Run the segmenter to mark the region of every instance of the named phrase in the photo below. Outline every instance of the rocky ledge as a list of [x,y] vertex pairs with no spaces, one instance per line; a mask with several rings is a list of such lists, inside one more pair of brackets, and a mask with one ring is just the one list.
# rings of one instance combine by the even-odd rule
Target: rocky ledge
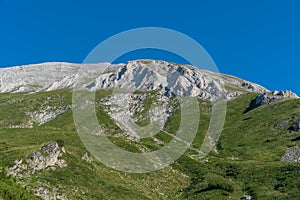
[[291,99],[295,99],[299,98],[296,94],[291,91],[287,90],[283,91],[276,91],[276,90],[272,92],[266,92],[258,96],[255,101],[256,106],[259,106],[268,104],[279,101]]

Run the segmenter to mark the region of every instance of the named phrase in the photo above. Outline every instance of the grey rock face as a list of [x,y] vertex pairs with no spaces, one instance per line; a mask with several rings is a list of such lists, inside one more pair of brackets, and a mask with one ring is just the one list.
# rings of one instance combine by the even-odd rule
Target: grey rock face
[[300,162],[300,146],[294,146],[296,147],[287,148],[284,155],[281,159],[281,162]]
[[238,78],[202,70],[192,66],[171,64],[163,61],[150,61],[146,64],[141,61],[132,61],[125,65],[116,67],[111,65],[108,69],[108,72],[99,77],[90,85],[89,89],[125,88],[129,88],[137,90],[149,91],[158,90],[164,92],[166,96],[178,95],[196,97],[203,99],[220,98],[231,99],[241,94],[233,89],[229,90],[224,89],[224,85],[231,86],[228,88],[239,88],[240,90],[247,91],[265,92],[269,90],[255,84],[239,79]]
[[287,90],[283,91],[280,91],[266,92],[258,96],[255,101],[256,105],[259,106],[268,104],[279,101],[290,99],[294,99],[299,98],[296,94],[291,91]]
[[30,157],[25,160],[25,162],[22,161],[24,160],[15,161],[14,166],[8,169],[8,175],[11,175],[15,177],[27,177],[31,175],[29,174],[34,174],[38,171],[49,169],[55,170],[57,167],[64,168],[62,167],[67,167],[67,164],[64,159],[61,158],[63,153],[65,153],[64,147],[60,147],[58,143],[56,142],[50,142],[41,147],[40,149],[32,153]]
[[53,167],[57,166],[60,167],[65,167],[67,166],[64,160],[60,160],[59,158],[64,150],[62,146],[62,149],[61,150],[57,142],[52,142],[45,144],[41,149],[33,153],[32,153],[31,157],[26,160],[26,161],[29,165],[34,171],[37,171],[45,169],[50,166]]

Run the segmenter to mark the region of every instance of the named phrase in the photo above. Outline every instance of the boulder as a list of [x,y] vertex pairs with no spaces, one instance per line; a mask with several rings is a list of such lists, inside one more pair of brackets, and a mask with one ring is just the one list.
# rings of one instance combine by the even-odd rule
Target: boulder
[[294,146],[296,147],[287,148],[285,152],[285,153],[281,159],[281,162],[300,162],[300,146]]

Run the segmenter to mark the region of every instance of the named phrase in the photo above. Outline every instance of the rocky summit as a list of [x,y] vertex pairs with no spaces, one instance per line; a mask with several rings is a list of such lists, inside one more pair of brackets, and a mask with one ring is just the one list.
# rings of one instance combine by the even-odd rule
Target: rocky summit
[[[154,60],[136,60],[123,64],[100,63],[96,64],[46,63],[13,67],[0,69],[0,199],[30,200],[79,199],[87,200],[102,199],[134,200],[165,199],[216,199],[299,199],[300,167],[300,99],[296,94],[288,90],[276,91],[272,92],[260,85],[232,76],[204,70],[194,66]],[[87,149],[77,131],[74,114],[76,110],[73,96],[79,90],[94,92],[94,102],[83,100],[82,111],[91,104],[99,129],[87,133],[91,138],[88,142],[94,142],[105,138],[116,147],[133,155],[153,155],[151,162],[158,170],[146,173],[130,173],[126,170],[118,171],[113,168],[124,160],[131,161],[131,157],[122,157],[109,148],[97,155]],[[198,127],[195,137],[188,142],[178,135],[185,136],[191,127],[189,123],[198,115],[181,114],[188,104],[181,105],[179,98],[173,98],[180,95],[191,97],[199,105],[199,123],[192,125]],[[163,149],[176,153],[181,144],[186,145],[186,150],[178,159],[161,169],[164,158],[155,153]],[[226,105],[226,117],[223,128],[213,128],[220,115],[216,114],[217,99],[225,100],[222,105]],[[85,125],[89,124],[91,116],[78,112]],[[107,166],[100,158],[104,157],[115,162],[113,166]],[[184,122],[187,127],[186,131],[181,131],[180,126]],[[208,144],[211,151],[206,151]]]
[[123,88],[130,88],[132,90],[144,90],[148,91],[159,90],[163,92],[167,95],[182,95],[202,98],[203,99],[209,99],[215,97],[230,99],[237,97],[246,92],[255,92],[259,93],[268,92],[267,89],[254,83],[231,76],[199,69],[193,66],[176,64],[163,61],[151,60],[138,60],[131,61],[126,64],[111,64],[107,63],[91,64],[52,63],[46,63],[31,65],[13,67],[0,69],[0,92],[29,92],[52,91],[67,88],[74,88],[77,80],[86,76],[92,74],[95,79],[85,81],[82,87],[91,90],[100,89]]

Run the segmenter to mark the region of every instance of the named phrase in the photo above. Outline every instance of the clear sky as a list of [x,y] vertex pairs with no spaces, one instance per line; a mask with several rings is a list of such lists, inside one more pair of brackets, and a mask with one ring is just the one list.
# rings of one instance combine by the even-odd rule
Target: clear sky
[[[176,30],[186,34],[200,43],[208,52],[214,60],[218,67],[220,72],[237,76],[262,85],[272,90],[277,89],[291,89],[300,95],[300,4],[300,0],[197,0],[173,1],[163,0],[140,1],[88,0],[84,1],[76,0],[0,0],[0,67],[55,61],[61,61],[81,63],[90,51],[103,40],[119,32],[134,28],[151,26],[168,28]],[[119,59],[121,61],[138,57],[161,59],[180,62],[179,58],[170,54],[150,50],[126,56]]]

